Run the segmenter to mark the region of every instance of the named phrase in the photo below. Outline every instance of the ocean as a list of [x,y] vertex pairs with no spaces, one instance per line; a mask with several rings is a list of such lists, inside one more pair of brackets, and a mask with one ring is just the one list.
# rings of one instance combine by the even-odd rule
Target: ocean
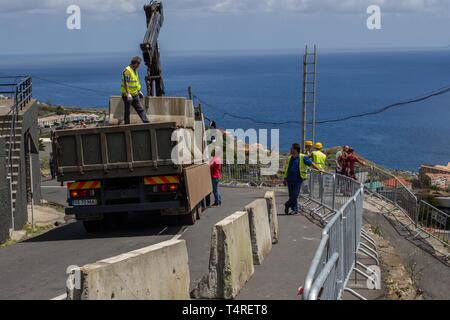
[[[255,128],[280,129],[280,146],[282,151],[288,151],[292,143],[299,142],[301,132],[300,125],[262,125],[228,115],[223,112],[269,122],[300,121],[302,80],[302,53],[224,53],[204,53],[162,54],[162,62],[167,94],[176,96],[187,95],[187,87],[192,85],[194,94],[204,101],[203,109],[207,117],[216,121],[219,128],[232,129],[240,128],[244,129]],[[317,120],[327,120],[375,110],[387,105],[420,96],[450,84],[450,50],[437,50],[385,52],[381,50],[374,52],[318,52]],[[326,147],[349,144],[360,154],[388,168],[417,171],[421,163],[446,164],[450,161],[450,93],[424,101],[392,109],[377,115],[335,123],[317,125],[317,137]],[[32,75],[34,97],[41,101],[57,105],[91,107],[107,107],[109,95],[119,95],[121,71],[128,64],[132,53],[110,54],[38,55],[0,56],[0,75]],[[140,70],[141,80],[145,77],[144,65]]]

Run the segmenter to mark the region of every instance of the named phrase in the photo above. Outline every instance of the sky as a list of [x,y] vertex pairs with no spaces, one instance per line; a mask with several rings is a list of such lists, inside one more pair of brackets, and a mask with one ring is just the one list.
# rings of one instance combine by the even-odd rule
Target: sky
[[[450,47],[450,0],[164,0],[165,20],[160,36],[160,43],[163,53],[176,53],[190,51],[272,51],[295,50],[302,48],[307,44],[315,44],[324,49],[422,48],[427,47]],[[140,0],[0,0],[0,54],[90,53],[95,52],[137,52],[146,30],[145,14],[142,7],[148,1]],[[78,5],[81,10],[81,30],[70,30],[65,26],[69,15],[66,11],[69,5]],[[381,30],[368,30],[366,23],[369,16],[366,9],[371,5],[378,5],[381,10]]]

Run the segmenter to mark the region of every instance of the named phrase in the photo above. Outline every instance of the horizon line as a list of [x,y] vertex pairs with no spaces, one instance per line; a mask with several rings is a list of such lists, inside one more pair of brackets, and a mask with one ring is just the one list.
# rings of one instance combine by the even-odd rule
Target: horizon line
[[[164,54],[171,55],[175,55],[204,54],[208,53],[212,54],[229,53],[235,54],[240,53],[291,53],[297,52],[303,54],[305,47],[297,47],[295,48],[257,48],[253,49],[249,48],[243,49],[210,49],[188,50],[161,50]],[[440,46],[412,46],[398,47],[394,46],[378,47],[322,47],[318,46],[318,49],[327,53],[364,52],[365,53],[370,51],[377,52],[419,51],[424,50],[450,50],[450,45],[442,45]],[[6,53],[0,53],[0,56],[12,56],[16,55],[21,56],[40,55],[38,56],[47,55],[70,55],[77,54],[81,55],[102,54],[134,54],[140,50],[134,51],[131,50],[127,51],[85,51],[63,52],[46,52],[24,53],[20,52]]]

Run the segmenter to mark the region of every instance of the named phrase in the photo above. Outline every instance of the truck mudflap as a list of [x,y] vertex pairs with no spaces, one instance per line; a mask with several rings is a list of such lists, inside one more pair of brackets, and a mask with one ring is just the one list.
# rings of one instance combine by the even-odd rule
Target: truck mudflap
[[205,163],[204,164],[196,165],[184,168],[183,171],[184,178],[187,196],[187,202],[189,211],[191,211],[205,198],[212,193],[212,185],[210,169],[209,164]]
[[81,220],[85,219],[89,219],[91,215],[96,217],[100,215],[112,213],[131,212],[146,212],[167,209],[173,209],[180,208],[180,201],[172,201],[170,202],[141,203],[135,204],[107,205],[101,206],[91,206],[75,207],[65,208],[66,215],[75,215]]

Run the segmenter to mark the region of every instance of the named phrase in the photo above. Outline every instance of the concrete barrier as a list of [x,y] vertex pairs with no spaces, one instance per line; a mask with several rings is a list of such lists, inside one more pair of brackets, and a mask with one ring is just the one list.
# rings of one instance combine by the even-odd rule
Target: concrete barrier
[[69,299],[80,300],[184,300],[189,299],[189,291],[190,279],[186,244],[184,240],[171,240],[124,254],[82,267],[79,273],[78,289],[68,290],[67,295]]
[[279,231],[278,216],[276,203],[275,196],[275,192],[273,191],[270,191],[266,192],[265,197],[267,203],[267,207],[272,238],[272,242],[273,244],[277,244],[279,240]]
[[213,228],[211,240],[211,246],[209,268],[208,274],[204,276],[198,285],[191,293],[191,298],[204,299],[234,299],[254,273],[251,241],[249,231],[249,221],[247,212],[238,212],[217,223]]
[[269,216],[267,208],[267,203],[265,199],[259,199],[254,201],[245,207],[245,209],[248,213],[249,221],[250,233],[252,246],[254,265],[260,265],[266,256],[268,255],[272,248],[272,238],[269,220]]

